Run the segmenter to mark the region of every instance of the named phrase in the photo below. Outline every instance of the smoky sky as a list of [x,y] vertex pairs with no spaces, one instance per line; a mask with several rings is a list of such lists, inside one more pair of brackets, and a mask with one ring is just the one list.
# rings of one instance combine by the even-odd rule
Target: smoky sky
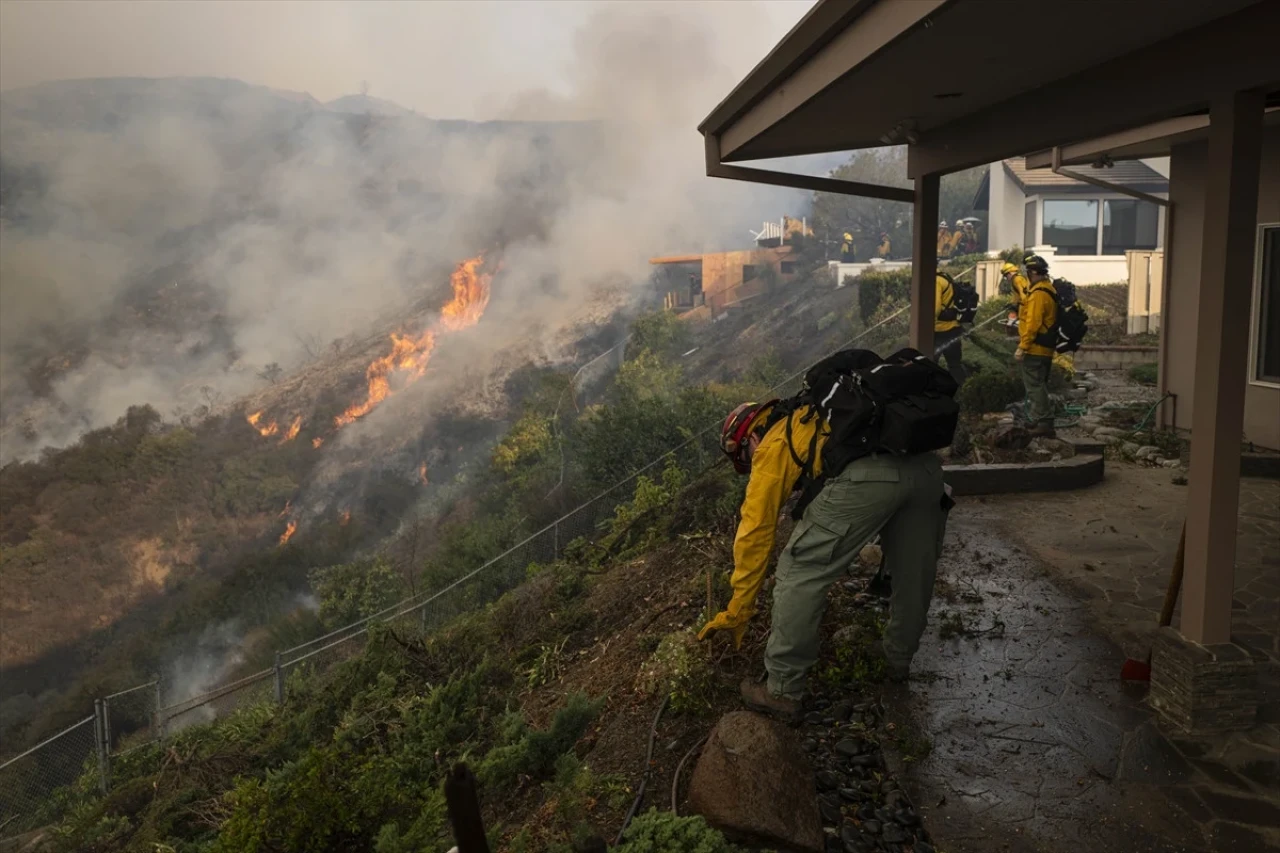
[[[806,4],[658,2],[622,3],[26,3],[0,2],[0,157],[6,188],[0,267],[0,462],[70,442],[86,430],[114,422],[129,404],[149,403],[165,414],[261,391],[264,364],[299,370],[334,340],[365,336],[446,281],[454,262],[500,244],[504,268],[477,339],[494,354],[536,329],[553,338],[595,287],[645,284],[653,255],[749,246],[751,226],[804,211],[809,197],[800,191],[708,179],[696,125],[803,13]],[[325,103],[358,91],[364,81],[370,94],[407,108],[391,120],[365,122]],[[200,303],[212,305],[200,324],[170,322],[166,306]],[[507,121],[500,127],[458,130],[430,120],[445,117]]]
[[672,21],[671,37],[680,38],[682,28],[711,25],[717,59],[738,76],[750,69],[812,5],[807,2],[714,2],[646,0],[642,3],[534,0],[443,2],[372,2],[368,0],[218,0],[214,2],[145,2],[141,0],[6,0],[0,4],[0,88],[7,89],[50,80],[122,76],[204,76],[227,77],[310,94],[323,102],[356,91],[367,82],[370,93],[438,118],[492,119],[513,92],[531,87],[566,94],[576,89],[573,42],[580,27],[607,6],[618,12],[634,6]]

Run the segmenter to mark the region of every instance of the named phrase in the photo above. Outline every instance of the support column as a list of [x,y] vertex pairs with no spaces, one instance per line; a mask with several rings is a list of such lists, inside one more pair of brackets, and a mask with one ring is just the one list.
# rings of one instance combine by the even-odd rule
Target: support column
[[915,179],[913,218],[912,275],[910,294],[911,304],[909,315],[909,345],[929,357],[933,357],[937,261],[937,226],[939,214],[939,197],[940,177],[937,173],[923,175]]
[[1249,321],[1254,264],[1264,99],[1259,93],[1228,93],[1211,102],[1201,259],[1187,515],[1184,590],[1181,631],[1188,640],[1204,645],[1230,642],[1239,493],[1241,440],[1248,360],[1248,335],[1242,327]]

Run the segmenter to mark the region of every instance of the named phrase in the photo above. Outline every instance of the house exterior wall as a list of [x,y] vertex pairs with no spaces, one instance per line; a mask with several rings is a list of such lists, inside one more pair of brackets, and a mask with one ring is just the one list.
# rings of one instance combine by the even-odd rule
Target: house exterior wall
[[1023,245],[1023,222],[1025,198],[1019,186],[1006,171],[1001,161],[989,166],[988,229],[988,249],[995,251]]
[[[1164,406],[1162,417],[1165,423],[1187,431],[1194,429],[1191,419],[1194,388],[1197,314],[1204,208],[1204,186],[1208,144],[1199,142],[1175,147],[1171,155],[1170,196],[1174,206],[1173,225],[1168,242],[1169,283],[1164,308],[1162,346],[1163,368],[1160,383],[1162,390],[1176,394],[1176,406]],[[1253,381],[1251,362],[1246,380],[1244,423],[1244,439],[1265,448],[1280,449],[1280,386]],[[1258,223],[1280,222],[1280,128],[1268,128],[1264,134],[1259,193]],[[1249,334],[1256,320],[1256,304],[1250,316],[1239,318],[1241,334]],[[1239,283],[1254,292],[1254,281]]]
[[789,280],[794,274],[782,272],[782,262],[788,259],[792,251],[790,245],[774,248],[744,250],[702,255],[702,287],[707,306],[711,307],[713,316],[718,315],[729,305],[762,294],[765,286],[764,281],[758,278],[744,283],[743,278],[744,266],[770,267],[781,281]]

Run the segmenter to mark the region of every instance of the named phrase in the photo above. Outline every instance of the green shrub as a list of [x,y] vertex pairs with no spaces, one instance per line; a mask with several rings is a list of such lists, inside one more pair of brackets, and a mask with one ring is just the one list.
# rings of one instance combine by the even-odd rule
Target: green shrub
[[487,784],[503,788],[514,787],[523,778],[545,778],[552,772],[559,757],[570,750],[583,735],[601,707],[601,703],[592,701],[582,694],[572,694],[565,707],[556,712],[549,730],[530,730],[522,715],[513,712],[508,715],[502,726],[501,745],[491,750],[480,765],[478,776]]
[[626,347],[625,354],[627,359],[633,359],[646,350],[661,355],[678,354],[686,350],[689,339],[689,326],[674,313],[660,310],[639,316],[632,324],[631,335]]
[[720,832],[710,827],[701,816],[679,817],[672,813],[652,808],[634,819],[623,835],[622,844],[614,850],[618,853],[735,853],[741,849],[729,843]]
[[1136,383],[1146,385],[1155,385],[1158,380],[1158,365],[1155,363],[1143,363],[1135,366],[1129,369],[1127,374],[1130,380]]
[[309,575],[310,586],[320,603],[320,619],[328,628],[336,628],[373,615],[406,597],[408,592],[399,573],[394,570],[384,558],[377,558],[315,569]]
[[858,293],[859,315],[864,323],[869,323],[882,303],[891,300],[906,300],[910,295],[911,269],[898,269],[880,272],[868,269],[858,277]]
[[705,712],[712,708],[712,701],[717,682],[704,648],[697,642],[696,635],[689,631],[675,631],[663,637],[657,649],[641,668],[639,682],[641,689],[652,695],[664,695],[668,697],[672,711],[691,713]]
[[1025,389],[1021,380],[1008,370],[1001,371],[990,370],[976,373],[968,378],[958,391],[957,398],[962,411],[970,413],[982,413],[1003,411],[1011,404],[1023,399]]

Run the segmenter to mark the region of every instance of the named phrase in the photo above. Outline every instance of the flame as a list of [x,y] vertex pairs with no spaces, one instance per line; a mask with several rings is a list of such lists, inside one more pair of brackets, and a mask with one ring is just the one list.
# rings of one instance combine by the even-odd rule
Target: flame
[[291,510],[291,500],[288,500],[283,510],[278,514],[277,518],[282,518],[289,514]]
[[[393,392],[391,377],[395,373],[403,386],[416,381],[424,375],[436,342],[433,329],[429,329],[416,336],[397,333],[391,333],[392,348],[390,353],[373,361],[366,370],[368,392],[365,401],[353,405],[335,418],[335,425],[340,428],[366,415]],[[448,331],[458,331],[476,324],[488,305],[492,274],[479,272],[485,260],[482,255],[460,262],[451,276],[453,298],[441,308],[439,325]]]
[[481,255],[459,263],[451,277],[451,284],[454,295],[453,299],[441,308],[441,322],[449,331],[458,331],[476,324],[487,306],[490,296],[490,287],[491,276],[478,273],[485,258]]
[[281,444],[285,443],[294,439],[299,433],[302,421],[301,415],[294,418],[285,435],[281,440]]
[[340,526],[345,526],[349,523],[351,516],[351,512],[349,509],[341,510],[339,522]]
[[422,462],[418,468],[418,475],[421,483],[424,485],[428,484],[427,467],[426,463]]
[[247,422],[257,430],[261,436],[268,437],[276,434],[279,428],[277,422],[273,420],[267,424],[260,426],[259,423],[264,413],[262,410],[251,414],[246,417]]
[[279,539],[279,545],[282,546],[286,544],[294,534],[296,532],[298,524],[296,520],[290,519],[287,523],[286,527]]
[[317,449],[321,447],[324,442],[324,437],[314,437],[312,440],[312,446]]

